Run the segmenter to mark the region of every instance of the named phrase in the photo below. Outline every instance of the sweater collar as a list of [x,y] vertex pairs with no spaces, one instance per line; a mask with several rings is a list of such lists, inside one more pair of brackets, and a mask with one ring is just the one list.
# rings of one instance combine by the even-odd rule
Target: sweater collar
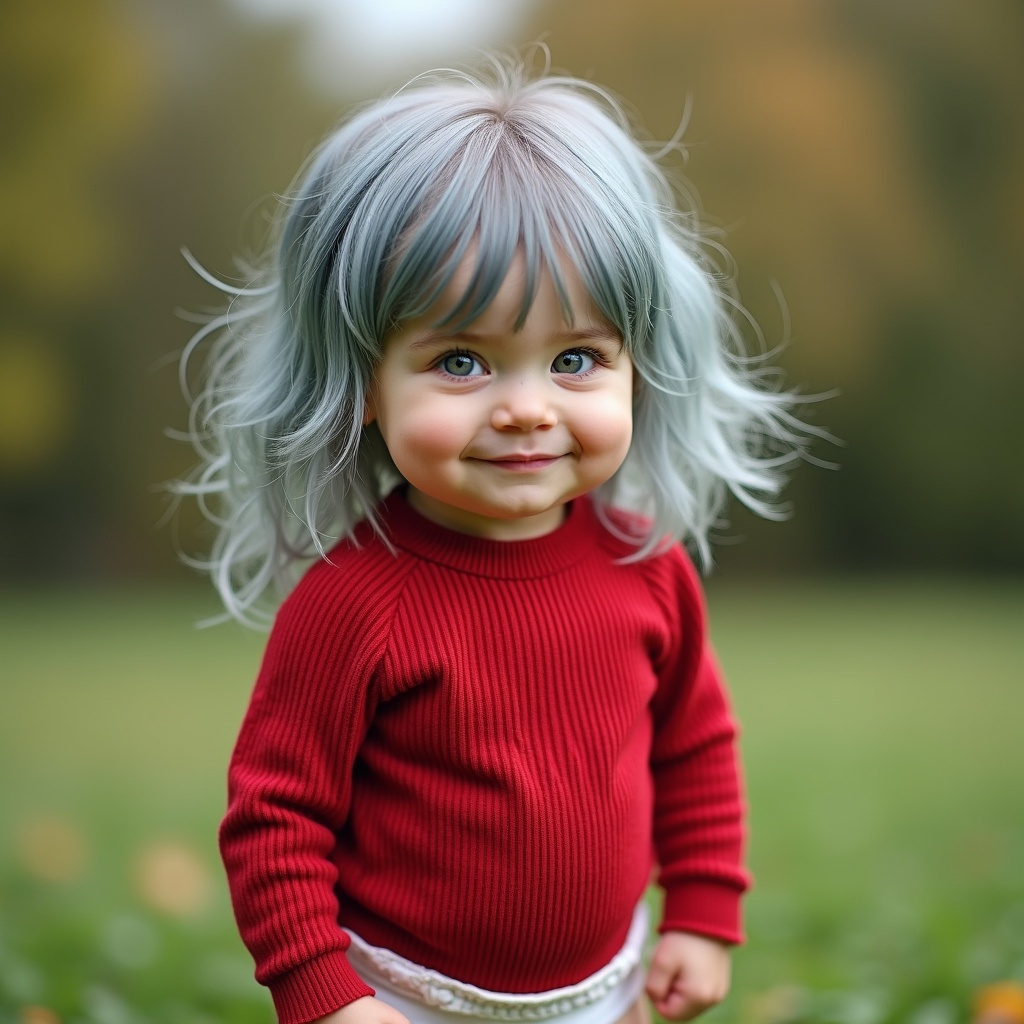
[[386,537],[400,550],[429,561],[466,573],[497,578],[521,578],[542,577],[569,567],[591,554],[598,537],[599,524],[589,498],[581,497],[568,504],[566,517],[557,529],[540,537],[514,541],[500,541],[457,532],[427,519],[408,503],[403,485],[386,497],[379,510],[379,519]]

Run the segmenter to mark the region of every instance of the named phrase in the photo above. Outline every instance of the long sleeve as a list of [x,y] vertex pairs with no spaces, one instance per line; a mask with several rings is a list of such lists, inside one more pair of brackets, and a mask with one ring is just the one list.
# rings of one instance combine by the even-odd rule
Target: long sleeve
[[312,577],[282,606],[270,638],[249,710],[244,720],[229,770],[229,805],[219,836],[240,932],[257,963],[257,979],[270,987],[281,1024],[297,1024],[327,1013],[372,991],[350,968],[345,953],[349,939],[337,922],[336,871],[331,855],[350,806],[352,765],[373,713],[372,675],[383,637],[382,625],[373,622],[372,600],[362,614],[320,584],[326,574]]
[[672,642],[659,665],[659,688],[652,706],[655,731],[651,759],[655,798],[653,835],[661,885],[666,895],[661,931],[677,930],[694,932],[736,944],[743,940],[739,899],[750,883],[743,862],[745,804],[736,745],[737,729],[717,662],[706,635],[705,615],[697,576],[681,550],[672,555],[678,567],[674,597],[678,619]]

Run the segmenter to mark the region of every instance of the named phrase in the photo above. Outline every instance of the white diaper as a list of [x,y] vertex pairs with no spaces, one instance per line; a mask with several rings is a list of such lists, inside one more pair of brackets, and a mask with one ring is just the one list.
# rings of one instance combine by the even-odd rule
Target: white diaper
[[408,1017],[413,1024],[469,1024],[473,1021],[528,1022],[556,1021],[560,1024],[615,1024],[633,1005],[642,993],[644,978],[642,962],[649,926],[646,904],[642,900],[636,910],[624,945],[612,961],[593,975],[574,985],[538,993],[504,993],[490,991],[452,979],[436,971],[424,968],[386,949],[372,946],[351,931],[348,957],[355,970],[366,983],[376,989],[378,997]]

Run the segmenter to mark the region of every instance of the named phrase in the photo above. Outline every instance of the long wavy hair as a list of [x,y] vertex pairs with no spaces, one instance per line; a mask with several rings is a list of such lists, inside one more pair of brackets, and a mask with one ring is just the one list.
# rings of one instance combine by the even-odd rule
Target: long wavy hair
[[703,237],[693,200],[664,174],[647,146],[635,139],[623,110],[607,92],[585,81],[547,73],[532,75],[519,60],[494,60],[481,75],[446,70],[419,77],[402,90],[349,116],[314,152],[281,204],[272,249],[242,287],[219,286],[231,295],[228,310],[199,329],[180,358],[183,386],[196,351],[211,337],[201,389],[191,402],[189,437],[202,461],[193,475],[172,485],[178,495],[193,495],[218,530],[209,557],[193,562],[209,572],[230,616],[259,625],[311,558],[321,557],[364,518],[374,525],[378,503],[400,480],[376,427],[362,424],[367,391],[387,333],[428,308],[466,257],[477,263],[466,293],[444,321],[457,332],[490,304],[518,253],[524,255],[528,277],[519,322],[525,321],[540,274],[550,273],[569,314],[560,268],[570,262],[603,315],[620,332],[637,374],[633,441],[624,465],[592,497],[607,526],[609,506],[632,508],[650,519],[650,530],[634,539],[637,559],[648,556],[668,540],[684,540],[707,565],[710,534],[730,493],[761,516],[780,517],[776,498],[788,466],[803,453],[811,432],[792,412],[800,397],[781,390],[764,356],[745,355],[740,330],[743,315],[719,269],[720,252]]

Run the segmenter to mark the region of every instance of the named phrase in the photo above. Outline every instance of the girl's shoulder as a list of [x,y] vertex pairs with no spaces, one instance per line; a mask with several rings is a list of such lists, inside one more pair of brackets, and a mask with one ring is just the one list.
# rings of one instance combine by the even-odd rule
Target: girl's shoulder
[[597,513],[604,527],[604,546],[613,559],[629,571],[639,576],[660,603],[695,621],[703,621],[705,616],[703,588],[700,575],[683,543],[666,537],[648,553],[641,554],[640,549],[650,536],[653,520],[636,512],[615,507],[604,507]]
[[593,504],[594,511],[603,526],[608,539],[605,546],[625,554],[635,553],[639,544],[643,543],[649,537],[653,524],[651,519],[637,512],[613,506]]
[[604,547],[616,557],[655,569],[659,572],[681,573],[695,581],[699,581],[699,575],[684,545],[670,537],[666,537],[651,547],[648,542],[655,527],[654,521],[649,517],[634,511],[613,506],[595,507],[595,513],[604,528]]
[[407,560],[396,559],[393,550],[371,529],[359,524],[351,537],[343,539],[307,567],[300,579],[281,604],[275,618],[273,630],[315,637],[378,633],[382,623],[389,621],[411,566]]

